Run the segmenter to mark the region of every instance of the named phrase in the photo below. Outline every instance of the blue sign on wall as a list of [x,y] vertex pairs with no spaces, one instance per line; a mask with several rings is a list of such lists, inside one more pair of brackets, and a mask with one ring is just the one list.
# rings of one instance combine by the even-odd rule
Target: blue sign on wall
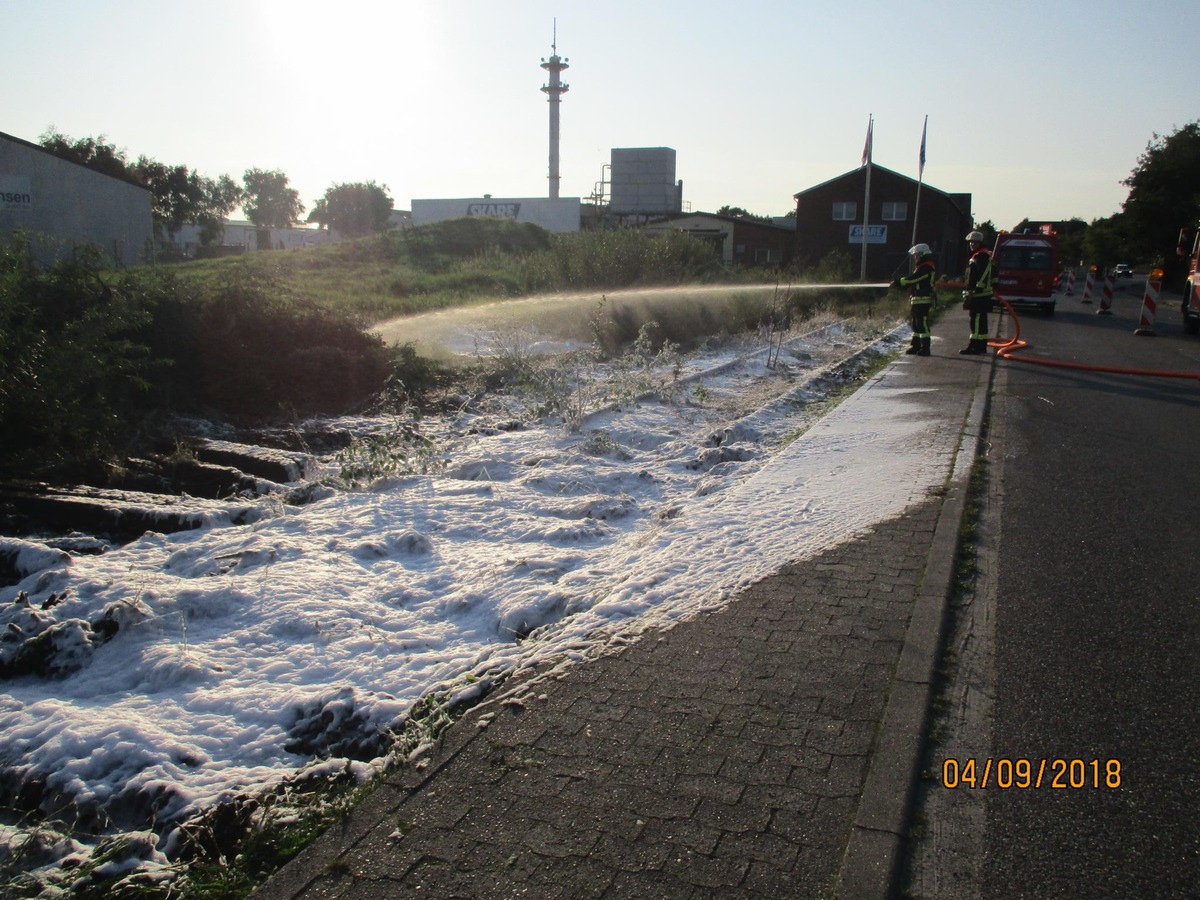
[[[865,244],[887,244],[887,225],[867,225]],[[849,226],[849,243],[861,245],[864,241],[863,236],[863,226],[862,224]]]

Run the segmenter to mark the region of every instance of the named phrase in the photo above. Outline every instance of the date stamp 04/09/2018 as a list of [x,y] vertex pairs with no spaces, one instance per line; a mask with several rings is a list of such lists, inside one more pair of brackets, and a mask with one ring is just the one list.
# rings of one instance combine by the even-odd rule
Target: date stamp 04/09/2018
[[949,758],[943,761],[941,769],[941,785],[947,789],[1035,789],[1046,788],[1067,790],[1098,789],[1119,789],[1122,785],[1122,765],[1118,759],[1046,758],[1039,759],[999,757],[976,760],[972,758],[960,759]]

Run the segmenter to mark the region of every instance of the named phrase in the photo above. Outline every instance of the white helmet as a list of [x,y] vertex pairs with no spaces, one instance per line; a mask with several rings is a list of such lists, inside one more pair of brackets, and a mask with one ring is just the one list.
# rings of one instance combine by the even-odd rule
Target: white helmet
[[930,247],[924,243],[919,243],[915,245],[908,251],[911,256],[918,258],[931,255]]
[[969,243],[983,243],[984,241],[983,235],[980,231],[976,230],[969,233],[966,237],[966,241]]

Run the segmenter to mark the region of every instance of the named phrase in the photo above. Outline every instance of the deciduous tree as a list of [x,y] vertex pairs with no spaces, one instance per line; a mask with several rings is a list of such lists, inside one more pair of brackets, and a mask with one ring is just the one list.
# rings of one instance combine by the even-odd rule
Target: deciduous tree
[[1194,226],[1200,216],[1200,122],[1191,122],[1168,136],[1154,134],[1131,174],[1123,183],[1131,189],[1121,215],[1124,232],[1136,261],[1163,262],[1168,281],[1178,281],[1183,271],[1173,252],[1180,228],[1186,225]]
[[388,194],[386,185],[380,186],[371,181],[341,184],[334,183],[317,202],[307,218],[309,222],[318,222],[320,226],[335,229],[348,237],[357,237],[384,230],[387,226],[394,202]]
[[243,209],[249,221],[260,228],[285,228],[296,224],[305,208],[299,199],[298,191],[289,186],[287,176],[280,170],[265,171],[256,168],[245,171],[243,179],[245,188],[243,203]]

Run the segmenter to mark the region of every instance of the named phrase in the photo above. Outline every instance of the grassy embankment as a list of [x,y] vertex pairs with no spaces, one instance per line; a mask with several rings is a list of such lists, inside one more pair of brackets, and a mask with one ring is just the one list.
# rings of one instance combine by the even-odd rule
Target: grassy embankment
[[[103,271],[99,256],[86,253],[48,270],[35,265],[19,239],[0,249],[0,423],[12,438],[0,453],[0,475],[46,476],[63,469],[96,468],[146,438],[165,411],[232,419],[297,418],[365,409],[389,389],[409,399],[437,383],[443,374],[410,346],[390,346],[369,328],[382,320],[465,304],[548,292],[603,291],[636,286],[699,284],[748,284],[755,274],[723,268],[707,245],[682,233],[650,238],[635,230],[555,235],[533,226],[504,221],[460,219],[324,247],[112,272]],[[844,311],[877,300],[877,291],[788,294],[766,290],[756,296],[737,292],[699,304],[678,301],[609,308],[592,336],[602,352],[615,353],[645,335],[647,323],[654,322],[653,341],[687,347],[706,336],[755,328],[774,312],[777,320],[832,306]],[[844,281],[849,259],[805,273],[809,281]]]

